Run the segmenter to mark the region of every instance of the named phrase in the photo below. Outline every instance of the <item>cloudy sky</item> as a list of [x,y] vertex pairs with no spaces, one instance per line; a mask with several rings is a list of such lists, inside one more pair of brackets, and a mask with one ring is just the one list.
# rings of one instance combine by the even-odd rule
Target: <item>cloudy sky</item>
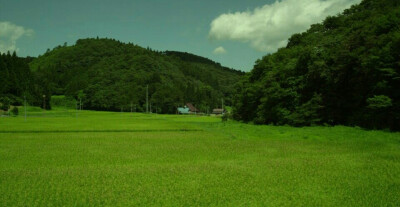
[[286,45],[286,40],[294,33],[303,32],[312,24],[320,22],[328,15],[334,15],[362,0],[269,0],[177,0],[67,0],[63,1],[47,0],[0,0],[0,52],[16,50],[19,56],[36,56],[45,52],[47,48],[53,48],[66,42],[70,45],[75,43],[77,39],[97,36],[113,38],[126,42],[132,42],[144,47],[148,46],[157,50],[174,50],[188,52],[207,57],[229,67],[249,71],[257,59]]

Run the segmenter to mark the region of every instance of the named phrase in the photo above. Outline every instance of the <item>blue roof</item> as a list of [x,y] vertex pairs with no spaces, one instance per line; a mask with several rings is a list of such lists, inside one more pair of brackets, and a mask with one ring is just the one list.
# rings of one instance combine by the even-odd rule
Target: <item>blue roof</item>
[[186,107],[182,108],[184,107],[179,107],[178,110],[179,113],[182,114],[189,114],[189,108]]

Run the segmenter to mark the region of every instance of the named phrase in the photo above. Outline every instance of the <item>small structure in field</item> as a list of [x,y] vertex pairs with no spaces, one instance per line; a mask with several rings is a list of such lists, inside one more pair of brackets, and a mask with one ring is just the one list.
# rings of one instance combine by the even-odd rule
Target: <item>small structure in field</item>
[[195,108],[193,104],[189,103],[188,102],[185,106],[189,108],[189,113],[199,113],[200,112],[196,107]]
[[195,106],[194,108],[194,105],[190,103],[186,103],[184,107],[178,107],[177,110],[179,114],[196,114],[200,112]]
[[179,114],[189,114],[189,108],[185,106],[183,107],[178,107],[177,110]]
[[218,109],[213,109],[212,115],[213,114],[218,115],[222,115],[226,112],[224,111],[226,110],[222,109],[216,108]]

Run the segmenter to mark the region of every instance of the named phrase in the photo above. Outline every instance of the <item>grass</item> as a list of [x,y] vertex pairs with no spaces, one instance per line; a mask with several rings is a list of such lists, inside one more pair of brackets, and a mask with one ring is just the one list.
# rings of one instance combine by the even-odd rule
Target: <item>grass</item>
[[56,111],[43,116],[28,117],[26,123],[23,117],[0,117],[0,206],[398,206],[400,202],[400,134],[377,131],[368,131],[347,127],[314,127],[300,128],[250,125],[234,122],[222,123],[219,118],[169,115],[150,115],[140,114],[84,111],[77,116],[71,111],[66,112]]

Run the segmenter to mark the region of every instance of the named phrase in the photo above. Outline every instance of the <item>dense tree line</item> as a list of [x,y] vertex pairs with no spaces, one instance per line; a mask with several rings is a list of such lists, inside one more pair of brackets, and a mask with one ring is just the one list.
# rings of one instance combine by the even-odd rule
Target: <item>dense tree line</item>
[[24,98],[26,98],[27,102],[32,105],[41,105],[41,94],[46,94],[47,91],[45,89],[42,85],[38,83],[35,76],[31,72],[28,63],[32,61],[35,58],[26,57],[28,58],[23,58],[17,57],[16,52],[11,53],[9,52],[4,54],[0,54],[0,101],[1,105],[5,107],[4,110],[10,105],[22,105],[24,101]]
[[233,85],[239,80],[243,73],[238,71],[226,68],[207,59],[187,53],[153,51],[150,47],[146,49],[131,43],[126,44],[112,39],[100,38],[79,39],[74,46],[58,46],[52,50],[48,50],[44,55],[39,57],[30,63],[31,70],[40,78],[42,84],[46,86],[52,95],[65,95],[83,100],[84,108],[98,110],[130,110],[131,106],[138,111],[145,111],[146,91],[148,85],[150,103],[154,112],[165,113],[176,113],[176,106],[181,106],[187,102],[191,102],[204,112],[220,105],[222,97],[230,105],[234,90]]
[[388,0],[365,0],[338,15],[326,18],[323,23],[312,25],[310,29],[303,33],[293,35],[289,40],[286,48],[279,49],[276,53],[267,55],[256,62],[254,68],[237,86],[237,94],[234,101],[234,117],[239,120],[261,124],[269,124],[303,126],[320,124],[360,126],[379,129],[388,128],[400,131],[400,1]]

